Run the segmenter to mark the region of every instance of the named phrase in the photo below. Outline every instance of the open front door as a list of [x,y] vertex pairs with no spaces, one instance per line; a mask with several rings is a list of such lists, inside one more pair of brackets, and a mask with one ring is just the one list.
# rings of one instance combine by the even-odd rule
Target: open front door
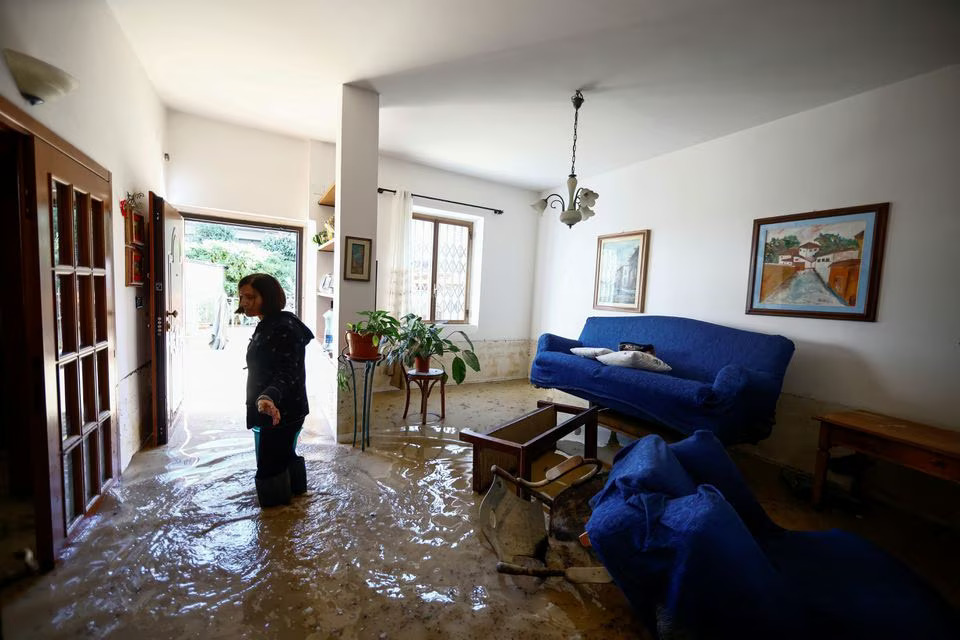
[[149,192],[149,206],[151,218],[150,284],[152,288],[150,307],[154,338],[151,343],[151,371],[152,375],[154,440],[158,447],[167,443],[181,411],[183,396],[183,285],[182,274],[184,221],[179,212],[154,193]]

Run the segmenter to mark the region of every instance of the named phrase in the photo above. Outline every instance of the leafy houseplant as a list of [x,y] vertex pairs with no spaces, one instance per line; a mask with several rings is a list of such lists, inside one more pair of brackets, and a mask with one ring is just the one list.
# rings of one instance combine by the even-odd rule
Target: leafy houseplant
[[[430,360],[448,353],[455,354],[452,361],[452,377],[458,385],[465,379],[467,365],[475,371],[480,371],[479,361],[473,350],[474,346],[469,337],[462,330],[454,330],[443,336],[444,325],[426,322],[418,315],[411,313],[400,319],[396,334],[384,349],[387,364],[398,362],[407,367],[417,365],[417,371],[425,371],[429,369]],[[470,348],[462,348],[449,339],[458,333]]]
[[333,239],[335,230],[334,225],[335,221],[334,217],[329,217],[323,224],[323,229],[314,235],[312,239],[317,245],[322,245]]
[[349,356],[359,359],[375,359],[379,355],[380,347],[387,347],[397,338],[400,322],[384,310],[357,312],[366,319],[347,324],[346,338]]

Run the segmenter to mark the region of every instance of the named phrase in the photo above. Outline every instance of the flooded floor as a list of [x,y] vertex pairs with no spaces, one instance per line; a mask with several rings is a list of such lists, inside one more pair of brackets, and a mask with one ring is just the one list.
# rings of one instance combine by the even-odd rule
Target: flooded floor
[[[253,437],[242,427],[242,410],[227,414],[212,410],[217,403],[195,401],[168,447],[138,453],[99,512],[67,548],[55,571],[9,589],[3,594],[4,638],[307,638],[311,640],[331,638],[648,638],[615,586],[574,586],[562,580],[503,576],[495,572],[496,557],[475,525],[479,499],[471,490],[471,451],[456,438],[460,427],[486,428],[531,410],[545,392],[519,381],[448,387],[446,421],[430,426],[404,426],[401,392],[377,393],[370,449],[333,444],[315,415],[306,425],[298,450],[306,457],[309,491],[290,505],[261,511],[255,498]],[[839,525],[869,536],[886,530],[893,551],[920,543],[932,557],[905,558],[935,583],[957,575],[957,561],[946,560],[958,534],[920,527],[899,535],[895,518],[867,520],[815,512],[783,490],[770,465],[748,461],[742,467],[772,516],[786,526],[815,529]],[[616,447],[607,447],[602,456],[611,457]]]
[[[404,427],[400,421],[376,421],[368,451],[332,443],[316,420],[305,429],[298,448],[307,461],[309,492],[288,506],[261,511],[255,497],[253,439],[236,416],[192,411],[168,447],[139,453],[83,532],[70,544],[54,571],[4,596],[3,625],[6,638],[105,637],[128,638],[489,638],[642,638],[642,632],[615,586],[575,587],[561,580],[503,576],[494,571],[496,557],[474,526],[479,497],[471,491],[471,452],[458,441],[456,427]],[[511,384],[513,392],[480,394],[507,413],[532,409],[528,384]],[[458,413],[483,411],[482,403],[466,401],[485,384],[447,391],[448,424]],[[378,413],[399,417],[403,410],[400,392],[378,394]]]

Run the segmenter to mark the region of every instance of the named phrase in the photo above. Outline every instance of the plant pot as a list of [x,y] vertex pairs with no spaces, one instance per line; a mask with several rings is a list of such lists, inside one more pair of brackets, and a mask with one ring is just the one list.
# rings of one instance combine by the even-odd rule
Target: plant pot
[[430,358],[428,357],[415,356],[414,360],[415,370],[419,373],[427,373],[430,368]]
[[363,334],[351,331],[346,331],[345,335],[348,347],[348,353],[350,357],[357,359],[366,359],[370,360],[375,359],[380,355],[377,348],[373,341],[374,336],[371,334]]

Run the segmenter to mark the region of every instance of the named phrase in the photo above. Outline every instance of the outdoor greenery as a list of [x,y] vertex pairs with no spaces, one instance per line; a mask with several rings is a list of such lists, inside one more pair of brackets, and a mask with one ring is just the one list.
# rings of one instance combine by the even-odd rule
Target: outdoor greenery
[[237,241],[235,230],[228,225],[211,223],[192,223],[191,233],[187,240],[186,258],[225,266],[224,292],[229,297],[236,297],[239,279],[251,273],[267,273],[277,278],[290,302],[295,300],[297,246],[295,237],[288,233],[268,233],[259,244]]
[[[826,254],[842,250],[855,250],[859,246],[856,240],[832,233],[826,234],[821,233],[812,241],[819,245],[818,254]],[[778,256],[790,249],[800,247],[800,241],[794,234],[780,238],[771,239],[766,242],[764,248],[764,263],[777,263]]]

